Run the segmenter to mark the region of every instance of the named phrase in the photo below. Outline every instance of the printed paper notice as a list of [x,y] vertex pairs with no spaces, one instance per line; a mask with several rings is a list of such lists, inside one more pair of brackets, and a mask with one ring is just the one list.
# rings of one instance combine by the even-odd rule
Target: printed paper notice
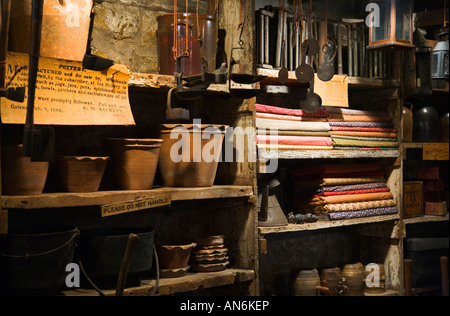
[[[35,124],[40,125],[135,125],[129,101],[128,92],[129,70],[125,65],[115,65],[104,71],[94,71],[83,69],[81,62],[68,61],[49,58],[40,58],[35,101]],[[27,54],[8,53],[7,62],[6,83],[12,82],[8,87],[28,87],[28,67],[29,59]],[[1,119],[4,124],[24,124],[26,119],[27,99],[27,94],[24,103],[18,103],[1,97]]]

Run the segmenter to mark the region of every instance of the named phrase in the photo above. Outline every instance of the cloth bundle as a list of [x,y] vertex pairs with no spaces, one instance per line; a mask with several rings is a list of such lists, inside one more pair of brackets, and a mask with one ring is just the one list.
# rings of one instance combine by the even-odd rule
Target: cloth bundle
[[384,171],[380,165],[375,163],[368,163],[366,164],[345,164],[310,166],[298,169],[292,171],[290,180],[293,184],[292,195],[292,205],[296,213],[313,213],[318,214],[323,213],[327,213],[331,220],[339,220],[393,214],[398,214],[397,204],[392,193],[386,183],[384,176]]
[[[314,113],[307,113],[299,109],[290,109],[260,104],[256,104],[256,126],[258,130],[257,135],[257,145],[259,149],[268,150],[331,150],[333,147],[330,132],[331,129],[328,123],[328,113],[326,109],[322,108]],[[276,133],[270,132],[275,129]]]
[[389,150],[398,149],[400,144],[398,140],[398,135],[392,120],[387,113],[383,112],[335,108],[327,108],[329,115],[328,119],[330,126],[330,132],[333,143],[333,148],[337,150]]

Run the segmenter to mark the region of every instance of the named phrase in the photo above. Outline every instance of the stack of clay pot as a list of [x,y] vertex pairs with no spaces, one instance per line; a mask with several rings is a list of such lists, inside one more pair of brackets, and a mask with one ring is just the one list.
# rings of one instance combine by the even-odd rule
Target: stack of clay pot
[[181,277],[187,274],[190,268],[188,264],[192,251],[197,245],[196,243],[189,243],[191,244],[179,245],[156,245],[160,269],[160,274],[161,278],[174,278]]
[[191,270],[195,272],[214,272],[221,271],[225,270],[229,263],[228,250],[225,246],[224,236],[210,236],[197,240],[196,243],[198,244],[196,248],[193,252],[190,260]]

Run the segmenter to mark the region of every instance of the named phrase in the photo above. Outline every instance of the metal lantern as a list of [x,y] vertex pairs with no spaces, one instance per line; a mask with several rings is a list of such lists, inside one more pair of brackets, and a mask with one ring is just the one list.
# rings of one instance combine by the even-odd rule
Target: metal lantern
[[366,49],[391,49],[413,48],[413,1],[409,0],[372,0],[370,6],[372,10],[370,14],[369,29],[369,44]]
[[449,46],[448,37],[450,33],[446,32],[439,35],[441,38],[445,36],[446,40],[438,43],[433,51],[432,58],[432,79],[443,80],[449,80]]

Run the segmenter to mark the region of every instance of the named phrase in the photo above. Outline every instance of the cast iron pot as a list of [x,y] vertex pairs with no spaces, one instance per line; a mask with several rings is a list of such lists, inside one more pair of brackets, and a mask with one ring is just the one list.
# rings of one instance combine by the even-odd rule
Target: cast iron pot
[[68,231],[45,230],[47,233],[23,234],[12,234],[4,236],[0,236],[0,293],[4,292],[8,294],[41,294],[49,292],[54,292],[63,289],[65,285],[65,280],[67,275],[66,266],[73,262],[76,241],[80,235],[80,231],[76,228]]
[[128,274],[139,274],[148,271],[152,268],[154,239],[155,235],[153,228],[146,229],[133,229],[113,230],[89,232],[84,233],[80,241],[79,256],[84,268],[89,276],[119,276],[120,270],[126,249],[129,235],[131,233],[138,235],[140,241],[132,259]]

